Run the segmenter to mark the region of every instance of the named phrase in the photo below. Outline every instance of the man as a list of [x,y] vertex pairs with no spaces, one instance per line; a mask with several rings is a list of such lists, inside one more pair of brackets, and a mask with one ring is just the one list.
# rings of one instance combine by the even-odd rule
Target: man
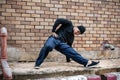
[[39,69],[39,68],[41,64],[47,56],[49,52],[53,50],[54,49],[55,49],[68,57],[68,59],[70,58],[78,63],[83,65],[85,67],[90,67],[98,64],[100,62],[96,62],[94,61],[88,60],[84,58],[77,52],[71,47],[74,40],[74,35],[76,35],[83,34],[85,31],[86,30],[84,26],[80,26],[74,27],[71,21],[70,21],[66,19],[60,18],[56,20],[53,26],[52,33],[53,34],[49,37],[44,45],[44,47],[42,48],[38,57],[35,64],[35,69]]

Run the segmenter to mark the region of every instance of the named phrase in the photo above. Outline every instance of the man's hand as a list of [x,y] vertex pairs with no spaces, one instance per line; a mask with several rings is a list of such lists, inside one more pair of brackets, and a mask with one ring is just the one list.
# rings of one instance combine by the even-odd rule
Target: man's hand
[[54,32],[53,31],[52,36],[57,37],[59,36]]
[[[56,29],[55,31],[57,31],[62,25],[63,24],[59,24]],[[52,36],[57,37],[59,36],[54,32],[53,31]]]

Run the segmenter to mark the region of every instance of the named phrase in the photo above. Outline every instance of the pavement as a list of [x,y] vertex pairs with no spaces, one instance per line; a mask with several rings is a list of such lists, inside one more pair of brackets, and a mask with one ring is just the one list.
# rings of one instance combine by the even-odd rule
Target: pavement
[[69,62],[70,63],[64,62],[43,62],[41,66],[40,65],[40,69],[34,69],[34,66],[35,62],[9,62],[9,65],[12,70],[13,76],[14,79],[17,80],[31,80],[43,78],[59,77],[69,76],[78,75],[93,75],[93,74],[97,75],[101,75],[105,73],[116,72],[120,72],[120,58],[116,59],[111,59],[99,60],[100,62],[96,67],[88,68],[86,68],[79,64],[73,61]]

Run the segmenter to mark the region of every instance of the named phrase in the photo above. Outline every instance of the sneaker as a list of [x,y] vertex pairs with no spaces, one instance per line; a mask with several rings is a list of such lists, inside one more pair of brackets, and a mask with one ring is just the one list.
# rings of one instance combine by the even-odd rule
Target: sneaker
[[41,68],[38,66],[33,67],[36,69],[37,69]]
[[94,67],[100,62],[98,61],[99,62],[92,61],[92,63],[85,66],[88,67]]

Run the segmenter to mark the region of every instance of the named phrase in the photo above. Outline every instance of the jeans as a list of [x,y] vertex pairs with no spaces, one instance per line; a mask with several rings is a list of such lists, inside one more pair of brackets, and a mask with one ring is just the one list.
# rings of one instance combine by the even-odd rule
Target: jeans
[[41,64],[47,56],[49,52],[53,50],[54,49],[55,49],[65,55],[70,58],[76,62],[85,66],[86,66],[86,65],[88,62],[88,60],[84,58],[77,52],[71,47],[66,43],[59,39],[52,36],[50,36],[47,40],[45,44],[44,43],[44,48],[43,46],[36,61],[35,66],[40,66]]

